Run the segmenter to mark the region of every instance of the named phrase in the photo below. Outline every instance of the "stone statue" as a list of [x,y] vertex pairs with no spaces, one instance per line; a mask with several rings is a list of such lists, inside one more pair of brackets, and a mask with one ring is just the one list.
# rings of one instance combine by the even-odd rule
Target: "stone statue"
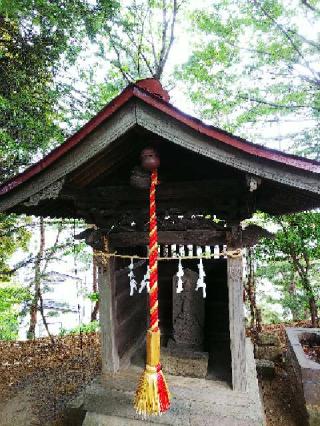
[[204,331],[205,311],[205,299],[203,299],[201,292],[196,292],[195,289],[198,278],[198,274],[190,269],[184,269],[184,274],[182,278],[183,284],[182,283],[183,291],[179,293],[176,292],[177,282],[178,278],[175,274],[173,281],[173,340],[176,345],[185,347],[187,349],[192,349],[198,351],[203,350]]

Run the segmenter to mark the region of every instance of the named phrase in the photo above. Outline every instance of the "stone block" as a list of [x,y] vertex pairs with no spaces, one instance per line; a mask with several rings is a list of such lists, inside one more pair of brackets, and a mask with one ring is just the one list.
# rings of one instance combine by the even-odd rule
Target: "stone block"
[[320,424],[320,407],[318,404],[317,406],[313,405],[306,405],[307,412],[308,416],[308,421],[310,426],[319,426]]
[[[301,368],[301,373],[300,375],[303,382],[316,382],[320,384],[320,369],[308,368],[303,367],[305,368]],[[313,363],[315,362],[313,361],[309,361]]]
[[178,376],[194,377],[199,378],[205,378],[207,374],[209,354],[205,352],[197,352],[183,348],[162,348],[161,353],[161,363],[163,367],[164,372],[170,374]]
[[266,378],[270,378],[274,377],[275,373],[275,366],[273,361],[262,359],[257,359],[256,361],[256,365],[257,371],[260,375]]
[[121,417],[104,415],[103,414],[93,413],[89,412],[91,413],[87,413],[86,417],[83,423],[83,426],[137,426],[141,425],[145,426],[149,426],[154,425],[147,421],[139,420],[135,420]]
[[267,333],[261,333],[258,335],[257,344],[260,346],[280,346],[280,340],[278,336],[273,334]]
[[198,278],[198,274],[190,269],[186,268],[182,279],[183,290],[180,294],[176,292],[178,277],[174,276],[173,281],[172,296],[173,336],[174,340],[178,345],[191,346],[197,347],[200,350],[202,350],[204,335],[205,307],[205,301],[202,295],[202,291],[195,292],[195,289]]
[[280,347],[274,346],[257,346],[255,352],[255,357],[258,359],[262,359],[266,360],[275,361],[281,358],[282,354],[282,350]]
[[249,426],[247,425],[254,426],[263,426],[260,419],[255,420],[249,419],[239,419],[235,417],[218,416],[210,417],[204,415],[198,414],[200,415],[194,415],[190,417],[190,425],[195,426]]
[[306,403],[311,405],[318,406],[320,407],[320,383],[318,382],[303,382],[303,387],[304,395]]
[[314,334],[320,336],[319,329],[287,328],[286,332],[288,343],[287,361],[289,369],[289,376],[292,388],[294,389],[297,401],[296,402],[301,412],[301,418],[305,419],[303,424],[307,424],[313,426],[320,425],[320,365],[307,357],[303,350],[301,343],[300,344],[301,339],[306,340],[314,338]]
[[85,419],[86,412],[83,406],[84,402],[84,396],[81,392],[80,394],[69,402],[63,414],[64,419],[64,423],[62,423],[66,426],[81,426],[83,423],[84,417]]

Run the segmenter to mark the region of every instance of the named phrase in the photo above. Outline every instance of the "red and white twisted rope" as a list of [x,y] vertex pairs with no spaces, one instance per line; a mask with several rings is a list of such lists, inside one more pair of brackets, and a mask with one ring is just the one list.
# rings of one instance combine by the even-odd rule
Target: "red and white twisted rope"
[[149,297],[150,319],[150,330],[154,332],[159,330],[158,307],[158,249],[157,228],[156,205],[155,198],[156,190],[156,186],[158,183],[158,178],[157,169],[154,169],[151,174],[150,197],[150,213],[149,244],[149,257],[150,279],[150,292]]

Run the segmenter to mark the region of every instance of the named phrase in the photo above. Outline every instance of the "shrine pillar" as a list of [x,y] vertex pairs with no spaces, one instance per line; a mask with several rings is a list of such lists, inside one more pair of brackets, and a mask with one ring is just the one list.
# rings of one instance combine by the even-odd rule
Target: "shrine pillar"
[[[246,357],[245,324],[243,302],[243,270],[242,255],[237,255],[233,256],[230,254],[227,259],[227,279],[229,303],[229,321],[230,339],[232,378],[232,384],[233,390],[240,391],[246,391],[247,384],[246,371]],[[241,249],[242,243],[241,230],[240,226],[233,226],[231,231],[227,234],[227,244],[228,252],[234,250]]]
[[[98,262],[98,274],[99,296],[99,313],[101,333],[101,345],[102,367],[102,374],[107,373],[114,373],[118,371],[120,366],[120,361],[116,343],[115,326],[114,328],[116,314],[115,309],[115,257],[110,257]],[[104,237],[104,252],[107,253],[111,251],[109,241]]]

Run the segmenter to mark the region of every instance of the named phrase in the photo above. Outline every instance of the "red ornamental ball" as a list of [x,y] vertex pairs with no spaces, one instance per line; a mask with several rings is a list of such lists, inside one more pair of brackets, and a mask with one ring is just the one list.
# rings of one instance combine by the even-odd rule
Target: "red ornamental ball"
[[157,152],[152,148],[150,147],[142,150],[141,155],[141,162],[143,169],[151,171],[159,167],[160,163],[160,159]]

